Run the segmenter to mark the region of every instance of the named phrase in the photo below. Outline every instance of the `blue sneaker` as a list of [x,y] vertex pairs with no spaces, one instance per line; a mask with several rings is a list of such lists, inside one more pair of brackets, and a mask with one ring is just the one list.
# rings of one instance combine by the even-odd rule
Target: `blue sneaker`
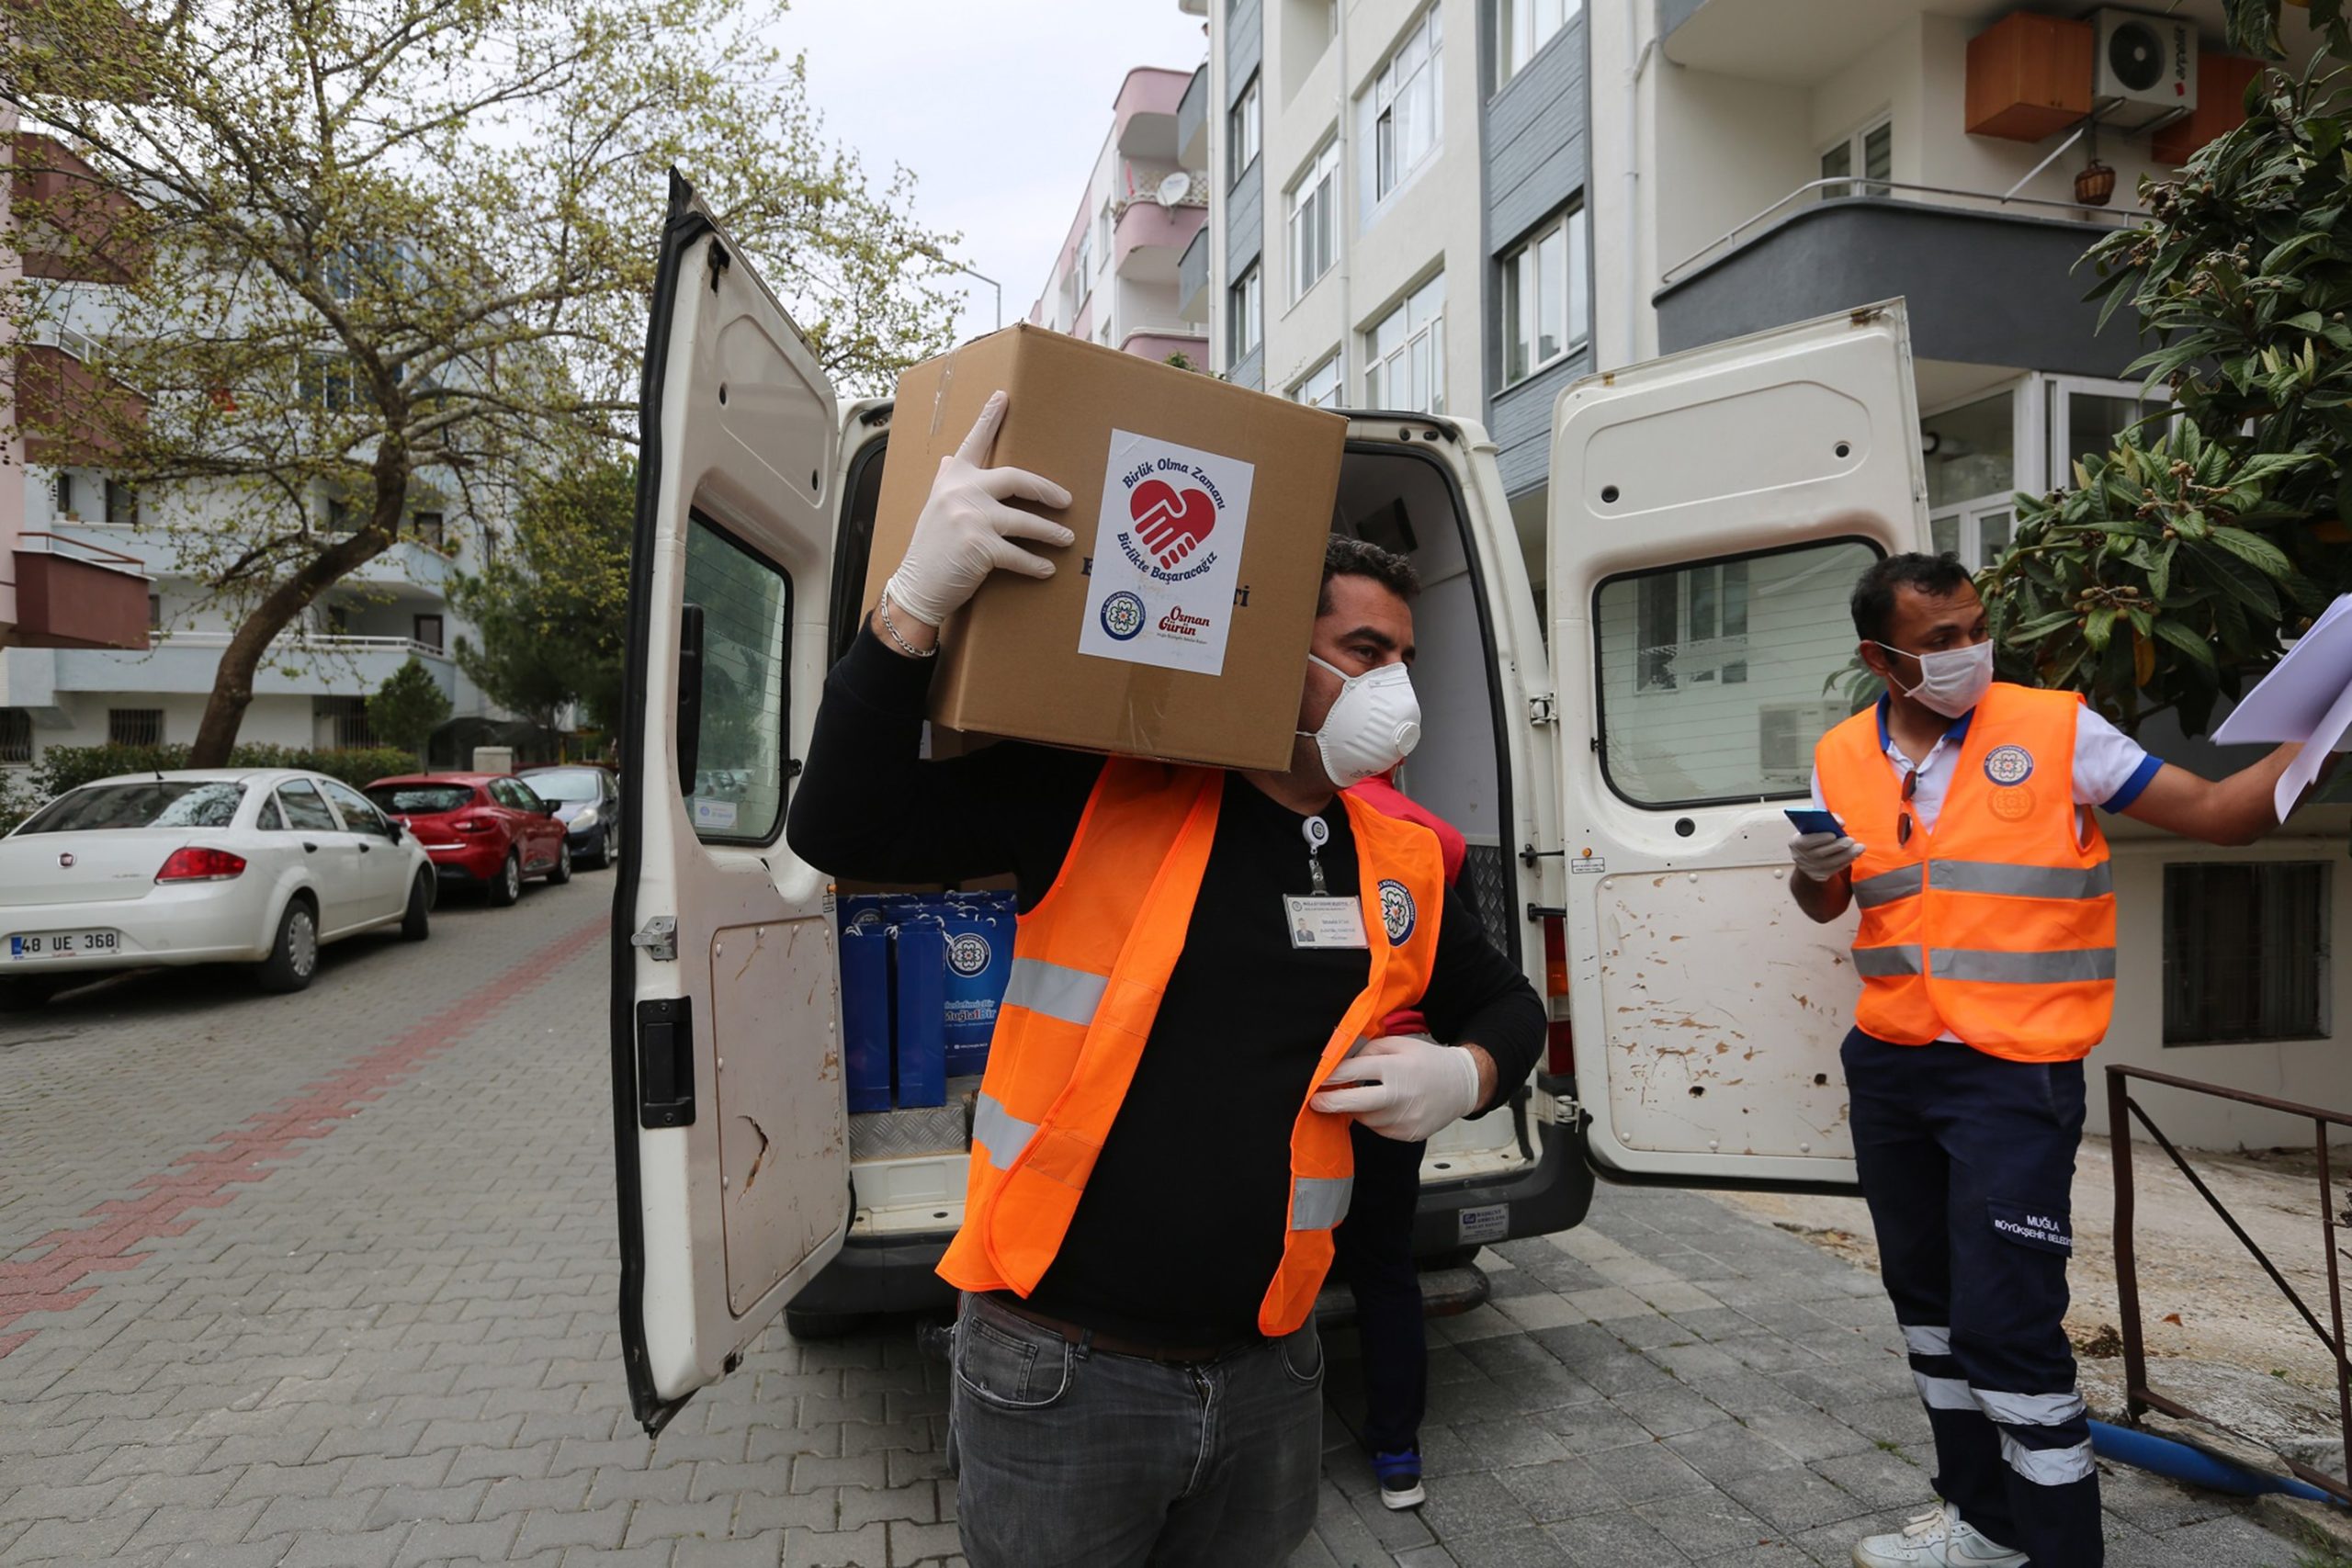
[[1421,1479],[1421,1462],[1418,1452],[1408,1450],[1401,1453],[1375,1453],[1373,1461],[1374,1472],[1380,1482],[1382,1505],[1393,1511],[1419,1507],[1427,1498]]

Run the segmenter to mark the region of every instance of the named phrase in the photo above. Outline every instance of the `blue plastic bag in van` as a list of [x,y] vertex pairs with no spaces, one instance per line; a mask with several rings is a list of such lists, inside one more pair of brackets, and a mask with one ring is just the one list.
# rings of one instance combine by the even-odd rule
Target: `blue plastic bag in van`
[[945,923],[935,914],[904,914],[891,929],[894,962],[895,1102],[899,1108],[936,1107],[945,1103],[944,985],[946,967]]
[[945,966],[944,1001],[946,1077],[976,1076],[983,1071],[1012,962],[1012,922],[967,904],[949,903],[943,909]]
[[891,990],[889,976],[890,941],[886,926],[849,923],[840,936],[840,962],[844,1043],[844,1074],[848,1110],[852,1112],[885,1111],[891,1108],[892,1050]]

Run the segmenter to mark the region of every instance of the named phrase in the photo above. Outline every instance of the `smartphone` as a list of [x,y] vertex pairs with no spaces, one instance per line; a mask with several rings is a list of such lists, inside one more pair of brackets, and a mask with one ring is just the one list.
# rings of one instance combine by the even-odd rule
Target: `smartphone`
[[1785,814],[1799,832],[1804,834],[1826,833],[1843,836],[1844,830],[1835,815],[1827,810],[1808,807],[1804,808],[1787,808]]

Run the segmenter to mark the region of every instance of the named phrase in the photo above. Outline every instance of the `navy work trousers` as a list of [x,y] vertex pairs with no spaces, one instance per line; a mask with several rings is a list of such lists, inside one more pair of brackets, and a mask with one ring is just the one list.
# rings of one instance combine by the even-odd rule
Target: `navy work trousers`
[[1987,1538],[2026,1554],[2036,1568],[2098,1568],[2103,1560],[2099,1508],[2086,1406],[2076,1392],[2073,1351],[2064,1331],[2073,1171],[2086,1110],[2083,1064],[2028,1064],[1998,1058],[1953,1042],[1898,1046],[1854,1030],[1842,1046],[1859,1174],[1877,1235],[1882,1269],[1937,1442],[1936,1490]]
[[1334,1271],[1350,1286],[1354,1298],[1367,1409],[1363,1436],[1366,1448],[1374,1454],[1416,1452],[1427,1393],[1427,1359],[1423,1299],[1412,1250],[1412,1234],[1424,1144],[1393,1141],[1357,1122],[1351,1127],[1355,1175],[1347,1215],[1335,1233]]

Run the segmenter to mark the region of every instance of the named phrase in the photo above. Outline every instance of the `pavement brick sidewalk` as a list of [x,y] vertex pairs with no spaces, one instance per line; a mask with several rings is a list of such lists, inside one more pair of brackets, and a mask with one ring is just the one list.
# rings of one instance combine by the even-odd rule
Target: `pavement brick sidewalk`
[[[0,1356],[0,1568],[26,1562],[394,1565],[434,1562],[914,1566],[960,1562],[944,1462],[944,1369],[917,1357],[905,1324],[806,1346],[775,1330],[651,1443],[628,1419],[616,1339],[603,945],[594,940],[610,880],[589,875],[504,911],[447,908],[433,942],[349,954],[304,996],[257,1004],[229,984],[133,981],[125,999],[74,1000],[0,1027],[0,1264],[33,1265],[178,1159],[339,1074],[396,1066],[239,1167],[252,1176],[120,1249],[70,1307],[26,1312]],[[1384,1511],[1345,1427],[1359,1408],[1351,1334],[1332,1336],[1330,1446],[1318,1529],[1295,1564],[1838,1564],[1862,1527],[1885,1528],[1928,1496],[1924,1427],[1876,1282],[1799,1240],[1693,1194],[1603,1188],[1587,1228],[1490,1252],[1495,1301],[1433,1327],[1429,1505],[1417,1515]],[[2128,1474],[2109,1478],[2110,1560],[2119,1568],[2294,1568],[2296,1551],[2226,1506]],[[394,1051],[420,1021],[506,976],[510,982],[425,1050]]]

